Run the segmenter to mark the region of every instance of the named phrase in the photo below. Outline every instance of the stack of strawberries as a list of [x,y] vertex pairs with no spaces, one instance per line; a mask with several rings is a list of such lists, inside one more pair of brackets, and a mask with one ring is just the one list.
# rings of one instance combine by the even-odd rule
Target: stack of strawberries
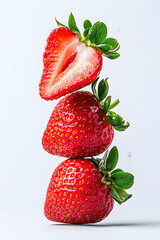
[[[121,204],[131,197],[125,190],[130,188],[133,184],[134,178],[131,173],[125,172],[121,169],[115,169],[118,162],[119,153],[117,147],[114,146],[111,150],[107,150],[111,144],[114,137],[114,130],[123,131],[129,127],[129,123],[124,121],[123,118],[111,110],[119,103],[119,99],[111,103],[111,96],[108,96],[109,87],[107,78],[99,81],[99,75],[102,68],[102,55],[112,59],[119,57],[119,44],[115,38],[107,38],[107,28],[105,24],[99,21],[92,25],[89,20],[85,20],[83,24],[84,27],[83,38],[76,24],[73,14],[71,12],[68,22],[69,28],[56,20],[59,28],[53,30],[48,38],[44,54],[44,69],[39,86],[40,90],[40,96],[46,100],[52,100],[67,95],[60,100],[53,111],[43,135],[42,142],[43,147],[48,153],[68,158],[59,165],[55,170],[53,174],[47,191],[44,209],[45,216],[52,221],[75,224],[94,223],[103,220],[111,211],[114,204],[114,200]],[[77,90],[91,84],[93,94],[87,91],[75,91]],[[106,151],[102,158],[95,158],[93,157]]]

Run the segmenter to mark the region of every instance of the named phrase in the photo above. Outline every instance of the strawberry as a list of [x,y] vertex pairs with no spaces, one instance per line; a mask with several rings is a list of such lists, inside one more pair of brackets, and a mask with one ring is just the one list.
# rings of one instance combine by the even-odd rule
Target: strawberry
[[96,50],[92,48],[87,48],[84,43],[79,42],[77,35],[70,30],[66,28],[61,27],[52,31],[47,41],[47,44],[43,59],[44,65],[44,69],[41,80],[40,85],[40,96],[46,100],[50,100],[58,98],[66,94],[67,93],[85,86],[89,84],[96,79],[97,75],[99,75],[102,65],[102,58],[101,53]]
[[124,202],[132,196],[122,189],[127,189],[131,187],[133,183],[133,175],[129,173],[124,172],[120,169],[113,170],[117,164],[118,158],[118,151],[116,147],[113,147],[108,155],[108,153],[101,159],[94,159],[94,161],[91,159],[68,159],[61,163],[55,170],[53,174],[47,191],[45,203],[44,207],[44,211],[45,215],[49,220],[59,222],[76,224],[93,223],[98,222],[106,218],[113,208],[114,203],[114,199],[120,204]]
[[52,113],[43,136],[42,140],[42,144],[44,149],[51,154],[66,157],[81,157],[94,156],[99,154],[105,151],[110,145],[113,139],[114,135],[114,128],[117,130],[125,130],[129,125],[129,123],[125,124],[121,117],[113,112],[107,110],[110,108],[108,107],[113,108],[114,103],[110,105],[110,95],[103,104],[103,100],[106,96],[108,92],[108,86],[107,79],[100,82],[98,88],[98,95],[95,87],[96,81],[92,86],[93,91],[95,95],[91,94],[90,92],[84,91],[79,91],[69,94],[59,101]]
[[69,18],[69,28],[62,24],[56,20],[56,21],[59,26],[59,28],[53,30],[47,40],[47,44],[45,49],[43,61],[44,65],[43,73],[41,79],[39,86],[40,91],[40,95],[43,99],[47,100],[51,100],[56,99],[68,93],[76,90],[88,85],[94,81],[100,73],[102,66],[102,54],[106,55],[108,58],[115,59],[120,55],[116,52],[120,46],[115,39],[109,38],[106,39],[107,29],[104,23],[97,22],[93,26],[88,19],[84,23],[85,32],[84,30],[84,37],[83,39],[76,25],[75,20],[72,13]]

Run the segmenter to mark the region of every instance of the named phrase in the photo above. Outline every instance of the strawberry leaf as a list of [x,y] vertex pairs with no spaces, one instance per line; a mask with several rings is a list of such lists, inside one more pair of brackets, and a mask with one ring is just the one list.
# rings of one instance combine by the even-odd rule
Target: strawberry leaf
[[61,27],[68,28],[68,27],[59,22],[55,17],[55,20],[58,26]]
[[124,203],[126,201],[130,198],[132,197],[132,195],[127,193],[127,192],[122,189],[118,188],[115,186],[111,188],[110,191],[110,195],[120,204]]
[[[105,164],[105,159],[103,157],[99,163],[99,171],[103,173],[107,172],[106,171]],[[106,153],[108,154],[107,151]]]
[[96,97],[98,99],[99,99],[98,96],[96,89],[96,85],[99,78],[99,77],[91,84],[91,88],[93,93]]
[[103,79],[101,80],[98,86],[98,96],[101,102],[105,97],[106,97],[108,93],[109,87],[107,80],[109,78],[104,79],[106,80]]
[[113,174],[112,175],[112,179],[117,187],[123,189],[127,189],[131,188],[134,182],[134,177],[131,173],[123,172],[118,172]]
[[108,185],[110,194],[119,204],[121,204],[128,200],[132,195],[127,193],[124,189],[128,189],[133,185],[134,181],[134,177],[131,173],[123,172],[123,170],[118,168],[118,169],[113,170],[116,166],[118,162],[119,155],[118,150],[116,146],[114,146],[110,151],[109,153],[108,149],[102,159],[98,158],[99,159],[94,159],[92,156],[92,159],[98,166],[99,171],[101,172],[103,176],[102,177],[101,182]]
[[119,57],[121,55],[119,53],[115,52],[102,52],[103,54],[104,55],[110,59],[115,59]]
[[84,21],[83,25],[84,29],[89,29],[93,26],[92,25],[91,23],[88,19]]
[[106,163],[106,170],[110,172],[111,171],[115,168],[118,162],[119,155],[118,150],[116,146],[115,146],[110,150]]
[[110,107],[111,100],[111,96],[108,96],[104,102],[104,103],[103,109],[105,113],[106,115]]
[[109,123],[113,126],[118,126],[123,125],[124,122],[121,116],[117,114],[115,115],[109,115]]
[[108,117],[110,125],[111,125],[113,126],[115,130],[121,131],[125,131],[130,125],[127,121],[126,123],[121,116],[112,111],[109,111]]
[[81,36],[80,32],[76,24],[75,19],[72,13],[71,13],[68,20],[68,25],[71,31],[79,35],[80,38]]
[[104,155],[102,159],[104,160],[104,165],[103,165],[106,172],[106,162],[108,158],[109,152],[108,150],[107,150]]
[[86,38],[88,34],[89,30],[89,28],[87,29],[85,29],[83,33],[83,37]]
[[91,157],[91,158],[93,161],[94,162],[95,162],[98,166],[101,160],[100,158]]
[[116,169],[111,172],[111,176],[116,173],[119,172],[123,172],[123,170],[121,169]]
[[111,53],[118,51],[120,49],[120,45],[119,44],[117,48],[113,50],[109,50],[109,52],[113,52]]
[[96,97],[99,102],[100,105],[104,112],[107,116],[109,121],[109,124],[113,126],[115,130],[122,131],[124,131],[131,125],[123,119],[119,114],[117,114],[113,111],[110,110],[112,109],[118,105],[120,101],[118,100],[120,99],[115,100],[111,105],[111,96],[107,96],[109,90],[108,79],[107,77],[104,81],[104,79],[101,80],[98,85],[98,92],[97,94],[96,85],[99,78],[97,78],[91,85],[92,91],[93,93]]
[[98,45],[102,43],[103,43],[103,42],[105,39],[107,35],[107,29],[106,25],[102,22],[96,22],[90,29],[88,34],[88,38],[92,44],[94,44]]
[[107,38],[103,43],[111,46],[111,49],[116,49],[119,45],[118,41],[116,39],[112,38]]
[[108,50],[112,50],[112,46],[108,44],[106,44],[102,43],[104,44],[99,44],[98,47],[102,52],[105,52],[103,53],[110,51]]
[[113,102],[110,106],[109,110],[113,109],[114,107],[118,105],[120,101],[119,100],[118,98],[117,100]]
[[130,125],[128,122],[127,123],[119,126],[114,126],[114,129],[120,131],[125,131]]

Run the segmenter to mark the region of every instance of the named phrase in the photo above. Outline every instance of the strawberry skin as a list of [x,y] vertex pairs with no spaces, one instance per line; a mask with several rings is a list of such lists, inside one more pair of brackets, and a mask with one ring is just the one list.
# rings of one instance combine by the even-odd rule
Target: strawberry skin
[[107,185],[101,182],[102,176],[95,164],[91,160],[79,159],[68,159],[63,162],[55,169],[48,187],[44,208],[45,215],[49,220],[59,222],[76,224],[93,223],[98,222],[106,218],[113,208],[114,202],[113,198],[109,195],[109,189]]
[[68,28],[61,27],[52,31],[49,36],[47,40],[47,44],[45,49],[43,61],[44,67],[43,72],[39,86],[40,91],[40,95],[43,99],[47,100],[51,100],[56,99],[69,93],[86,86],[93,82],[96,79],[100,72],[102,67],[102,54],[98,51],[90,47],[88,47],[83,43],[79,41],[78,35],[74,33]]
[[113,128],[109,123],[108,118],[103,111],[100,106],[98,101],[92,93],[85,91],[78,91],[67,95],[62,99],[58,103],[53,111],[48,123],[42,139],[42,144],[44,149],[51,154],[66,157],[85,157],[98,155],[106,150],[110,145],[112,141],[114,136],[114,132]]

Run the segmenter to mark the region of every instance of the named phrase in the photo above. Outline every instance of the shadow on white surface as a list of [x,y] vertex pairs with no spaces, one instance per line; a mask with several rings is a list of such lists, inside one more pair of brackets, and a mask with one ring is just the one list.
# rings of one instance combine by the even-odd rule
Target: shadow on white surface
[[150,222],[145,221],[147,222],[143,221],[145,222],[129,222],[125,223],[127,222],[121,223],[105,223],[89,224],[79,225],[75,224],[75,225],[71,224],[57,223],[59,224],[55,223],[51,225],[53,226],[65,226],[69,227],[70,226],[83,227],[81,226],[86,227],[160,227],[160,221]]

